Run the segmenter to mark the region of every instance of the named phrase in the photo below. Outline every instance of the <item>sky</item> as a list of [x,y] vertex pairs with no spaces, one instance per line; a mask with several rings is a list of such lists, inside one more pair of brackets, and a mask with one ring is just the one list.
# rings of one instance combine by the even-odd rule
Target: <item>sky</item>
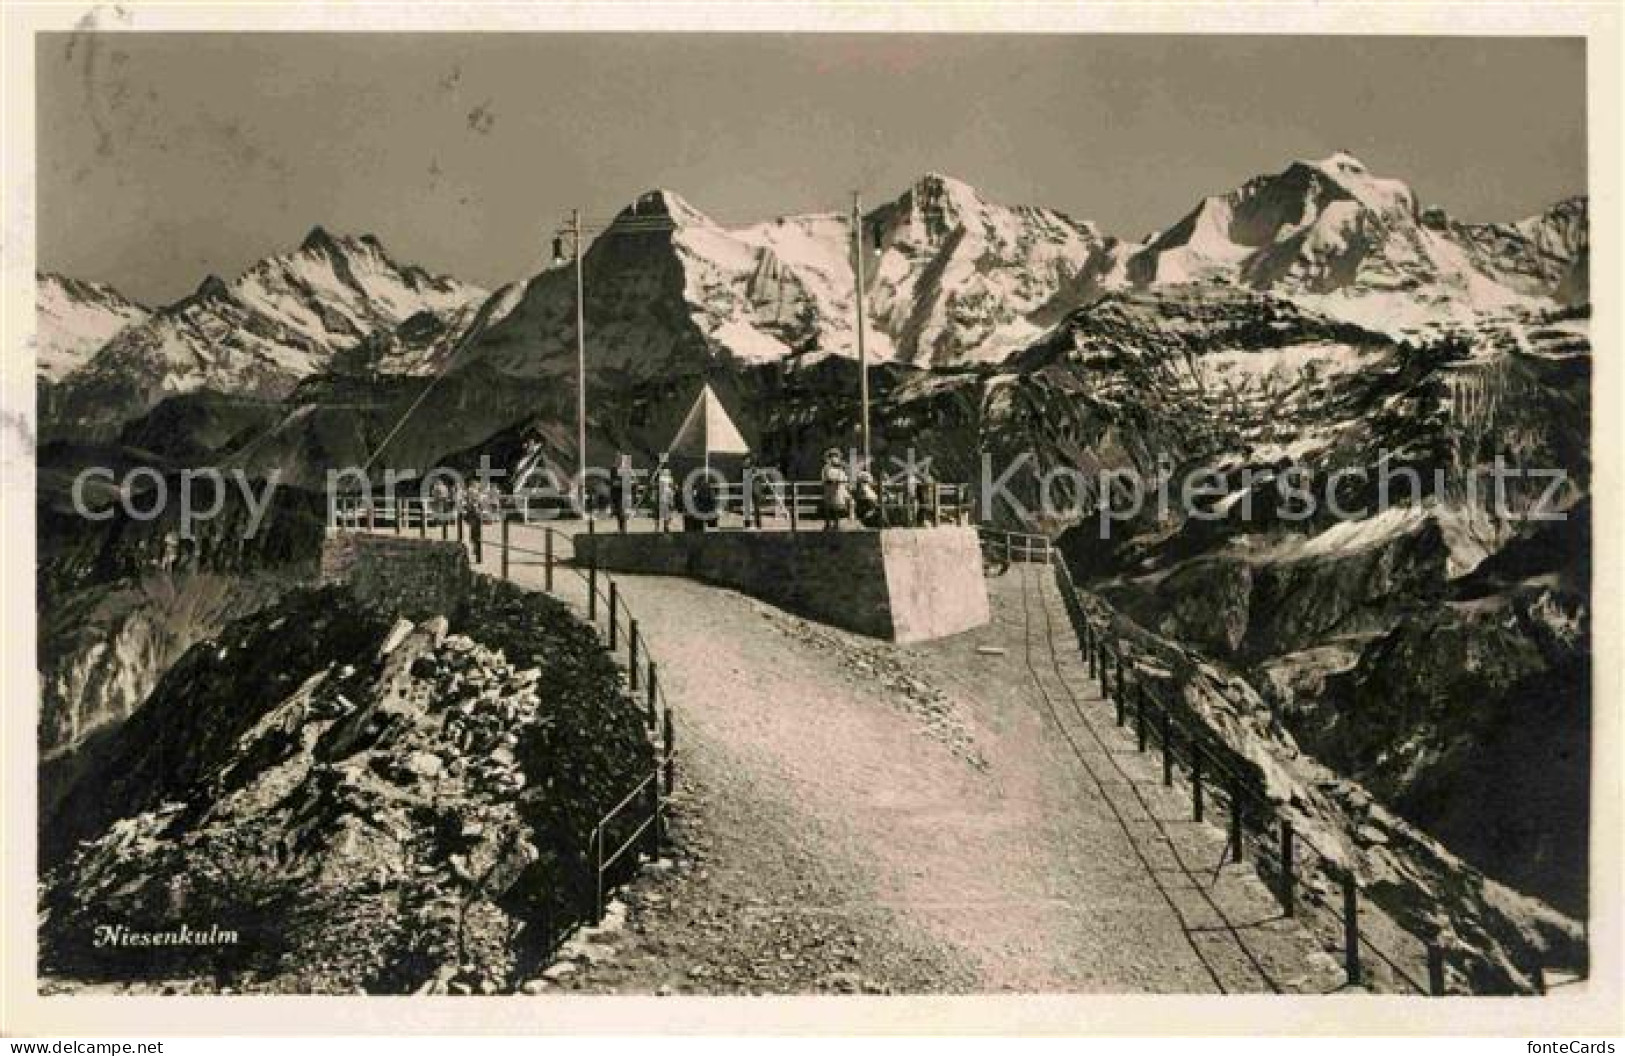
[[1581,39],[1115,36],[1093,35],[243,34],[80,33],[37,37],[38,268],[111,284],[149,306],[181,298],[212,272],[229,279],[263,256],[293,248],[315,223],[339,233],[375,233],[393,256],[491,288],[532,274],[546,262],[553,230],[572,207],[607,218],[646,189],[669,188],[725,224],[848,207],[855,189],[872,205],[895,197],[924,172],[946,172],[999,202],[1051,206],[1130,239],[1175,223],[1201,199],[1292,162],[1345,150],[1463,220],[1515,220],[1586,189],[1585,56]]

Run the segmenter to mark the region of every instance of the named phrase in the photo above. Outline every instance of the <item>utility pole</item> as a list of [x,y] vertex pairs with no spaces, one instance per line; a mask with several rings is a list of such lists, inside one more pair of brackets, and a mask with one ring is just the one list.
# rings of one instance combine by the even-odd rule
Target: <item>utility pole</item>
[[865,337],[864,291],[865,287],[863,221],[859,191],[853,192],[852,220],[855,275],[855,293],[861,413],[860,434],[862,452],[865,469],[871,466],[871,446],[869,389]]
[[578,460],[577,493],[585,510],[587,459],[586,436],[586,371],[584,347],[584,307],[582,259],[582,230],[580,209],[572,209],[571,224],[575,272],[576,297],[575,304],[575,331],[577,350],[577,422]]

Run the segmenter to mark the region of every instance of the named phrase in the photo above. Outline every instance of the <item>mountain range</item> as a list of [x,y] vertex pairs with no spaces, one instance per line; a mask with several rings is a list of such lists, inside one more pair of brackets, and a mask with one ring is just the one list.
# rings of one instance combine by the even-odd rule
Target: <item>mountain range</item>
[[[982,459],[1046,470],[1206,473],[1223,484],[1206,517],[1147,509],[1102,535],[1093,494],[1079,495],[1076,511],[1037,523],[1003,507],[978,511],[984,519],[1054,535],[1081,587],[1128,622],[1247,683],[1226,706],[1264,720],[1289,755],[1302,749],[1491,875],[1576,915],[1585,914],[1589,769],[1591,386],[1588,201],[1580,196],[1506,224],[1463,223],[1345,153],[1290,165],[1203,200],[1162,230],[1129,241],[1053,210],[1000,205],[962,182],[931,174],[864,216],[860,234],[876,456],[925,453],[941,480],[977,480]],[[104,287],[41,276],[42,408],[41,499],[59,503],[76,466],[231,464],[316,490],[330,467],[512,466],[533,439],[556,464],[575,465],[575,274],[564,264],[491,292],[393,260],[373,237],[337,238],[317,228],[296,251],[267,258],[230,284],[213,278],[181,302],[149,311]],[[728,228],[666,190],[633,201],[584,251],[589,463],[603,466],[623,451],[645,466],[664,448],[703,380],[713,386],[761,460],[807,480],[824,449],[857,440],[854,232],[841,214],[806,214]],[[257,583],[231,594],[202,579],[189,587],[128,587],[114,606],[101,582],[60,590],[43,625],[58,642],[41,666],[62,718],[44,727],[66,742],[126,714],[156,681],[164,658],[275,588]],[[1559,522],[1526,519],[1543,488],[1527,479],[1510,487],[1511,516],[1466,485],[1492,459],[1564,473]],[[1318,494],[1345,480],[1347,519],[1281,517],[1273,482],[1289,466],[1308,474]],[[76,548],[41,546],[48,566],[124,568],[168,551],[168,532],[150,528],[146,556],[129,557],[134,533],[95,535],[96,563]],[[1387,468],[1414,469],[1427,488],[1379,511],[1369,483]],[[41,542],[103,529],[74,517],[56,516]],[[1011,489],[1032,499],[1037,478],[1017,477]],[[285,489],[317,511],[320,495]]]
[[[1359,160],[1341,153],[1319,161],[1300,161],[1202,201],[1171,226],[1137,241],[1124,240],[1052,209],[996,204],[962,181],[930,173],[862,219],[868,351],[873,359],[927,367],[995,363],[1034,344],[1068,312],[1114,290],[1229,285],[1269,292],[1371,329],[1400,334],[1461,325],[1487,312],[1514,314],[1587,301],[1589,247],[1587,199],[1569,198],[1536,216],[1504,224],[1461,224],[1436,207],[1424,208],[1407,184],[1371,174]],[[317,226],[293,252],[269,256],[229,283],[211,275],[187,298],[150,312],[108,287],[47,274],[40,277],[40,370],[48,435],[108,435],[167,396],[203,390],[280,400],[302,379],[322,374],[433,374],[457,348],[459,368],[479,363],[502,375],[547,378],[574,372],[574,284],[573,268],[558,265],[490,295],[474,285],[393,260],[373,236],[337,237]],[[750,364],[823,355],[855,356],[854,264],[851,222],[838,213],[791,215],[744,227],[725,228],[672,192],[659,189],[630,204],[586,249],[583,262],[589,367],[606,382],[695,373],[718,363]]]

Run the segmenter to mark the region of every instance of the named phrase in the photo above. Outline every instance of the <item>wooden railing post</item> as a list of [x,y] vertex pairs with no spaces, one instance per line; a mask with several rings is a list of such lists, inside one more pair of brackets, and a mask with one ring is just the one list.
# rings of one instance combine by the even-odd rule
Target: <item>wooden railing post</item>
[[660,777],[657,771],[651,775],[649,783],[651,795],[650,854],[651,859],[659,858],[664,842],[664,825]]
[[787,484],[790,526],[790,530],[793,534],[799,531],[799,505],[796,482],[790,480]]
[[1171,787],[1173,783],[1174,768],[1173,737],[1171,721],[1169,710],[1166,705],[1158,704],[1159,734],[1162,741],[1163,756],[1162,779],[1164,787]]
[[587,603],[589,623],[595,624],[597,619],[597,583],[598,575],[595,550],[589,552],[588,561],[588,596]]
[[608,634],[609,648],[612,654],[619,649],[618,615],[619,603],[619,596],[618,583],[611,579],[609,590],[609,610],[608,614],[609,628]]
[[671,712],[668,707],[663,713],[664,776],[666,793],[670,795],[673,791],[675,786],[675,749],[674,726]]
[[510,576],[510,556],[509,549],[510,529],[507,515],[505,511],[499,514],[500,550],[500,575],[503,580],[508,580]]
[[1092,682],[1098,678],[1097,660],[1099,636],[1092,633],[1089,640],[1085,646],[1088,664],[1088,677]]
[[1190,776],[1192,791],[1192,802],[1193,820],[1201,823],[1204,819],[1204,778],[1203,753],[1194,738],[1190,738],[1191,745]]
[[426,539],[428,531],[428,521],[427,519],[428,511],[426,502],[420,498],[417,503],[419,518],[419,535],[420,539]]
[[375,520],[376,512],[374,503],[369,493],[366,506],[366,520],[368,532],[375,531]]
[[1430,941],[1427,945],[1427,966],[1429,993],[1432,996],[1445,996],[1446,990],[1444,950],[1436,941]]
[[628,685],[631,692],[636,693],[639,687],[639,626],[636,618],[629,618],[628,629],[628,648],[629,652],[628,667]]
[[398,536],[402,534],[404,529],[402,522],[402,504],[400,498],[392,498],[391,503],[393,514],[393,533]]
[[1144,752],[1147,747],[1147,731],[1145,711],[1145,705],[1147,696],[1142,686],[1135,695],[1135,713],[1137,748],[1138,752]]
[[646,698],[647,724],[650,730],[656,729],[657,721],[658,695],[658,675],[656,662],[651,658],[647,665]]
[[1346,982],[1351,986],[1358,986],[1363,981],[1359,950],[1358,905],[1357,882],[1351,869],[1343,878],[1343,921]]
[[1228,783],[1228,792],[1230,800],[1229,839],[1231,857],[1234,862],[1239,863],[1243,861],[1244,854],[1243,833],[1244,805],[1240,779],[1232,778]]
[[603,877],[604,835],[602,822],[594,828],[593,838],[594,852],[595,896],[596,919],[601,919],[605,912],[605,903]]
[[1279,832],[1280,873],[1279,884],[1279,896],[1285,914],[1290,917],[1295,915],[1295,902],[1294,831],[1289,821],[1283,818],[1280,823]]
[[552,529],[544,527],[544,588],[550,595],[554,590],[554,537]]
[[462,544],[464,540],[463,509],[454,507],[453,516],[455,531],[455,539],[457,543]]

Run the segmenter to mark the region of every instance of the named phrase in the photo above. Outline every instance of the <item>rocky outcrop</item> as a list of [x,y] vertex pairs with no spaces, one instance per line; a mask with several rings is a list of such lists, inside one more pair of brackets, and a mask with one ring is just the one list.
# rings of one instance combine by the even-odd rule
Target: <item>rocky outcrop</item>
[[[652,751],[640,717],[594,633],[554,601],[487,580],[479,582],[459,611],[415,624],[369,609],[344,588],[298,591],[189,652],[101,753],[41,833],[53,867],[45,882],[41,969],[60,988],[91,979],[211,991],[326,993],[488,993],[512,989],[535,972],[564,928],[591,913],[593,887],[584,854],[597,819],[653,767]],[[97,927],[114,922],[136,931],[230,934],[232,940],[145,945],[95,944]],[[631,833],[626,822],[605,834],[615,847]]]

